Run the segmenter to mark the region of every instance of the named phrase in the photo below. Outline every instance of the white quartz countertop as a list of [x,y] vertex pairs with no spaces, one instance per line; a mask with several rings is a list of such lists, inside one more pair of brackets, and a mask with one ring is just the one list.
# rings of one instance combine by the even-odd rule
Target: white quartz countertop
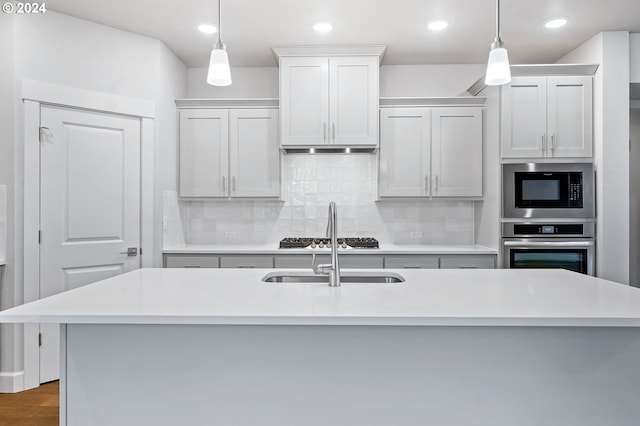
[[[479,245],[400,245],[380,243],[380,248],[374,249],[339,249],[341,254],[435,254],[497,254],[498,250]],[[292,248],[280,249],[278,246],[279,242],[261,245],[199,245],[191,244],[179,246],[166,247],[162,250],[166,254],[269,254],[273,255],[310,253],[313,250],[309,248],[291,249]],[[330,252],[326,247],[321,249],[316,249],[317,252]]]
[[328,325],[470,326],[597,326],[640,327],[640,289],[563,270],[393,270],[405,277],[406,282],[393,284],[349,283],[333,288],[321,283],[264,283],[260,278],[274,269],[141,269],[1,312],[0,322],[148,324]]

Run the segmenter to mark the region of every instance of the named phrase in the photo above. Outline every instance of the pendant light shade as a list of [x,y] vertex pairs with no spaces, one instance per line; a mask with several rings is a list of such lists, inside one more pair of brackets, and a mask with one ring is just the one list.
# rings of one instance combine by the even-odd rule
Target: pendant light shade
[[485,84],[490,85],[501,85],[509,83],[511,80],[510,66],[507,51],[500,37],[500,0],[496,0],[496,38],[494,42],[491,46],[485,78]]
[[221,0],[218,0],[218,38],[211,52],[207,78],[207,83],[211,85],[220,86],[228,86],[232,84],[229,62],[226,47],[222,42],[221,29]]

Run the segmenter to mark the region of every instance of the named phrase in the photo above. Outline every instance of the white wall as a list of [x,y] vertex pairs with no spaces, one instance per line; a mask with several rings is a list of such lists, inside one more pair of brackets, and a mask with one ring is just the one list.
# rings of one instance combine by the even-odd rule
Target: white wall
[[278,98],[279,76],[278,68],[274,67],[257,67],[253,68],[235,67],[231,69],[232,81],[232,86],[221,87],[211,86],[206,82],[207,68],[190,68],[187,72],[187,98]]
[[486,97],[483,119],[483,200],[475,203],[475,243],[496,249],[500,249],[500,234],[501,198],[502,190],[501,181],[500,148],[499,144],[500,136],[500,118],[501,114],[500,101],[501,87],[487,86],[477,95]]
[[629,232],[630,238],[630,284],[640,288],[640,109],[630,111],[630,138],[631,142],[630,161],[630,228]]
[[[454,65],[383,65],[380,69],[380,97],[437,97],[468,96],[467,90],[485,71],[485,64],[458,64]],[[190,68],[187,75],[188,81],[187,97],[192,98],[279,98],[279,71],[277,67],[265,67],[261,68],[232,68],[233,85],[225,87],[216,87],[206,84],[207,68]]]
[[[175,189],[175,150],[176,120],[174,99],[186,96],[186,68],[164,44],[156,40],[53,12],[48,10],[46,14],[18,17],[7,25],[0,21],[0,43],[13,45],[13,51],[2,55],[2,65],[15,63],[15,74],[9,77],[20,89],[23,78],[71,87],[148,100],[155,103],[156,113],[154,145],[156,180],[154,205],[161,205],[160,193],[164,189]],[[4,137],[10,126],[0,126],[3,142],[0,158],[0,180],[8,176],[9,195],[8,204],[14,215],[9,217],[9,228],[16,233],[11,236],[4,290],[13,292],[13,301],[3,302],[3,308],[21,303],[23,294],[22,269],[22,224],[23,174],[22,127],[23,114],[19,91],[6,95],[6,88],[12,85],[1,84],[0,89],[0,109],[9,105],[16,117],[15,137]],[[11,336],[2,329],[0,355],[0,371],[11,375],[22,369],[21,335]],[[153,227],[157,239],[157,264],[160,264],[161,227],[160,208]],[[0,70],[0,79],[7,78],[6,73]],[[160,168],[168,170],[168,176],[161,173]],[[0,114],[0,121],[11,115]],[[1,20],[13,15],[1,14]],[[14,98],[15,103],[5,101]],[[15,32],[10,29],[14,22]]]
[[[14,305],[18,290],[14,284],[16,272],[16,253],[13,249],[16,237],[15,228],[15,207],[14,198],[16,177],[14,172],[15,144],[15,114],[14,110],[15,94],[15,20],[15,15],[4,14],[0,15],[0,71],[0,185],[6,186],[6,198],[7,202],[5,224],[6,229],[5,242],[7,264],[4,269],[4,273],[0,277],[0,310]],[[12,374],[15,370],[16,359],[15,352],[19,349],[16,341],[20,328],[12,325],[4,324],[0,328],[0,390],[13,388]]]
[[629,36],[630,58],[630,83],[640,83],[640,33],[631,33]]
[[600,33],[560,59],[558,63],[596,63],[600,65],[594,79],[594,164],[596,171],[597,238],[597,276],[623,283],[629,283],[629,111],[629,32],[620,31]]
[[383,65],[380,70],[380,97],[443,97],[468,96],[467,90],[478,78],[485,74],[486,64],[456,64],[452,65]]

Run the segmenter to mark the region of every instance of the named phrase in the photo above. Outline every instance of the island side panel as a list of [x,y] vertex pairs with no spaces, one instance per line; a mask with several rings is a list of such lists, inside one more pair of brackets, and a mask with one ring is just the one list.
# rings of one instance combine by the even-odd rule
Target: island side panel
[[307,426],[460,425],[522,426],[561,425],[566,426],[637,425],[640,413],[637,397],[640,392],[640,330],[633,328],[447,327],[311,326],[116,325],[68,325],[66,337],[66,368],[67,426],[204,424],[208,425],[261,426],[303,425]]

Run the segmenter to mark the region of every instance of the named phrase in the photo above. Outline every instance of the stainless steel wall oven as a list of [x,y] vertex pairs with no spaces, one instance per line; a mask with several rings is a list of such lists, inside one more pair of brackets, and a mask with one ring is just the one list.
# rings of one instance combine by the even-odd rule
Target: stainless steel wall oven
[[594,275],[595,255],[595,225],[594,221],[574,222],[503,222],[502,226],[503,238],[502,237],[504,268],[561,268],[589,275]]

